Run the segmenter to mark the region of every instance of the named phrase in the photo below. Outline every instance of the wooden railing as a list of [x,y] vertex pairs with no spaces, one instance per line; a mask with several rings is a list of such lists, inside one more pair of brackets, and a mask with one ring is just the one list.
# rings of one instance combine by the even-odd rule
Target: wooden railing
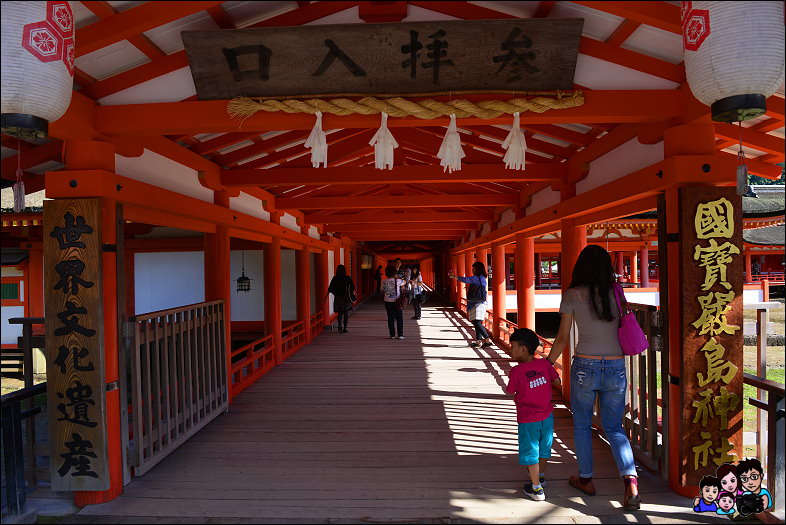
[[750,282],[760,282],[765,280],[777,283],[783,283],[786,278],[786,272],[769,272],[765,274],[752,274],[751,277]]
[[299,321],[293,323],[282,330],[281,338],[282,352],[282,359],[285,359],[293,354],[305,344],[306,336],[306,325],[305,321]]
[[[630,308],[636,315],[638,321],[649,341],[649,347],[645,352],[625,359],[628,379],[628,389],[626,397],[626,413],[623,419],[623,424],[628,434],[635,457],[648,468],[656,471],[661,470],[662,464],[665,460],[663,447],[664,431],[662,421],[666,413],[659,414],[659,408],[664,409],[663,394],[668,388],[668,374],[662,372],[658,378],[658,372],[668,370],[668,356],[661,351],[658,311],[656,306],[641,304],[629,303]],[[599,417],[595,423],[600,424]]]
[[312,316],[311,315],[310,323],[311,337],[314,338],[322,332],[323,328],[323,316],[322,312],[319,312]]
[[273,335],[268,335],[253,341],[231,352],[231,387],[230,394],[232,399],[275,366],[275,361],[273,353]]
[[[3,475],[3,490],[5,497],[3,508],[3,518],[22,516],[26,509],[26,500],[28,489],[36,487],[36,455],[32,454],[35,436],[23,432],[23,420],[28,427],[35,425],[35,416],[46,412],[45,397],[48,384],[44,382],[23,388],[2,396],[2,418],[1,432]],[[43,398],[43,406],[35,406],[35,400]]]
[[227,381],[224,301],[212,301],[131,317],[134,326],[134,341],[131,347],[131,396],[129,410],[132,440],[129,444],[129,463],[136,476],[144,474],[228,407],[229,397]]
[[[767,486],[774,497],[774,501],[783,501],[784,494],[785,458],[784,444],[786,443],[786,405],[784,401],[786,395],[784,385],[759,376],[743,373],[744,384],[757,388],[756,397],[748,397],[748,403],[757,408],[757,450],[756,455],[760,460],[767,475]],[[766,415],[766,424],[763,425],[759,415],[762,410]],[[762,439],[766,434],[766,440]]]

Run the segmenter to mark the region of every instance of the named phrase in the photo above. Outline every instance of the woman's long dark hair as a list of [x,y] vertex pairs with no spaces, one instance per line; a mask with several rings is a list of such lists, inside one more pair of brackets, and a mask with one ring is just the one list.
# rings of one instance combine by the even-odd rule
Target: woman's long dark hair
[[487,277],[487,272],[486,274],[485,266],[482,262],[478,261],[477,261],[472,264],[473,275],[478,276]]
[[413,278],[417,278],[420,274],[421,276],[420,268],[417,266],[412,266],[411,271],[411,277]]
[[341,264],[337,266],[335,274],[336,277],[344,277],[347,275],[345,265]]
[[615,274],[610,255],[605,249],[597,245],[587,245],[580,253],[574,267],[570,287],[588,286],[590,305],[597,317],[610,322],[615,319],[611,312],[610,295],[613,285],[616,281]]

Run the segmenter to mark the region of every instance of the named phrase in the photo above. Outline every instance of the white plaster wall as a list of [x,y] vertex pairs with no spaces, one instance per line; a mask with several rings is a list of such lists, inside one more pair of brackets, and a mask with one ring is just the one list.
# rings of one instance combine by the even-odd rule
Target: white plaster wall
[[282,321],[293,321],[297,319],[296,264],[296,251],[291,249],[281,249],[281,269],[282,311]]
[[600,157],[591,163],[588,176],[576,185],[577,194],[579,194],[613,181],[630,173],[646,167],[663,160],[663,142],[653,145],[641,144],[634,138],[612,151]]
[[743,304],[759,303],[763,301],[763,293],[761,289],[744,289],[743,294]]
[[504,211],[500,217],[498,225],[499,229],[500,228],[515,221],[515,212],[511,209],[509,209]]
[[149,184],[198,199],[206,202],[213,203],[213,191],[204,187],[199,183],[197,171],[182,165],[152,151],[145,149],[143,155],[136,157],[125,157],[115,154],[116,172],[121,175]]
[[260,218],[269,222],[270,216],[269,212],[265,211],[261,200],[254,197],[243,192],[237,197],[230,198],[230,209],[244,213],[248,215]]
[[170,102],[180,101],[197,93],[194,85],[190,67],[185,67],[163,75],[108,96],[99,99],[99,105],[104,106],[126,104],[140,104]]
[[17,338],[22,336],[22,325],[12,325],[8,323],[8,318],[25,317],[24,310],[24,306],[3,306],[0,310],[0,344],[17,344]]
[[476,238],[476,234],[475,230],[473,230],[469,232],[469,235],[467,241],[471,241],[475,239]]
[[318,230],[316,226],[310,226],[309,230],[308,231],[308,235],[312,238],[317,239],[321,238]]
[[558,191],[554,191],[549,187],[542,190],[533,195],[531,204],[526,209],[526,214],[530,215],[554,205],[560,203],[560,194]]
[[[231,321],[264,321],[264,263],[262,250],[232,250],[230,256],[230,271],[231,285],[230,308]],[[251,292],[237,292],[235,281],[241,274],[243,264],[245,268],[245,275],[251,279]]]
[[280,224],[284,227],[300,232],[300,228],[295,217],[287,213],[283,213],[285,214],[281,217]]
[[135,313],[140,314],[202,302],[205,300],[204,281],[204,252],[198,252],[170,252],[136,253],[134,261]]
[[486,222],[485,224],[484,222],[481,228],[481,236],[483,236],[491,232],[491,227],[490,223]]
[[574,79],[574,83],[596,90],[640,90],[663,89],[676,89],[679,85],[672,81],[622,66],[587,55],[578,53]]

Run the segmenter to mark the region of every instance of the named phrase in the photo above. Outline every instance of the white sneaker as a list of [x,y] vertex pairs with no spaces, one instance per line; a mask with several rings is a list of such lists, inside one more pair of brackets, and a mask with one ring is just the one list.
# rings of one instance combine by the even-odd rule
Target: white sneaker
[[395,336],[390,336],[390,339],[397,339],[397,337]]
[[402,339],[401,340],[405,339],[405,336],[401,335],[402,336],[398,336],[398,339]]

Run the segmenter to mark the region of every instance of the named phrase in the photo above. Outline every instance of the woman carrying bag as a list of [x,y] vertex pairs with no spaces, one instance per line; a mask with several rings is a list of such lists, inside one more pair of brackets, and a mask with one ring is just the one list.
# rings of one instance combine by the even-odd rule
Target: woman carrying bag
[[560,308],[561,320],[558,332],[548,357],[553,365],[568,345],[572,323],[576,321],[579,339],[570,369],[570,395],[574,426],[575,449],[578,466],[578,477],[570,476],[569,484],[590,496],[596,493],[593,482],[592,423],[594,402],[598,398],[604,435],[609,444],[625,488],[623,506],[627,511],[640,508],[637,473],[631,446],[622,424],[625,408],[627,381],[624,354],[620,342],[620,311],[615,294],[616,283],[614,270],[609,253],[598,245],[588,245],[581,251],[574,268],[570,286],[563,294]]
[[348,313],[356,299],[355,294],[355,286],[351,278],[346,273],[345,265],[339,265],[336,269],[336,273],[329,284],[328,293],[334,294],[334,302],[333,309],[338,315],[338,328],[341,333],[347,333]]
[[425,297],[423,287],[423,280],[419,268],[416,266],[412,268],[409,283],[410,288],[412,292],[412,302],[414,313],[413,319],[417,320],[421,319],[422,307]]
[[461,282],[468,284],[467,299],[467,305],[469,318],[475,328],[477,340],[470,342],[470,346],[475,347],[488,347],[493,345],[490,337],[483,323],[485,319],[487,307],[487,276],[484,263],[477,261],[472,266],[473,276],[457,276],[452,270],[449,274],[450,278],[457,279]]

